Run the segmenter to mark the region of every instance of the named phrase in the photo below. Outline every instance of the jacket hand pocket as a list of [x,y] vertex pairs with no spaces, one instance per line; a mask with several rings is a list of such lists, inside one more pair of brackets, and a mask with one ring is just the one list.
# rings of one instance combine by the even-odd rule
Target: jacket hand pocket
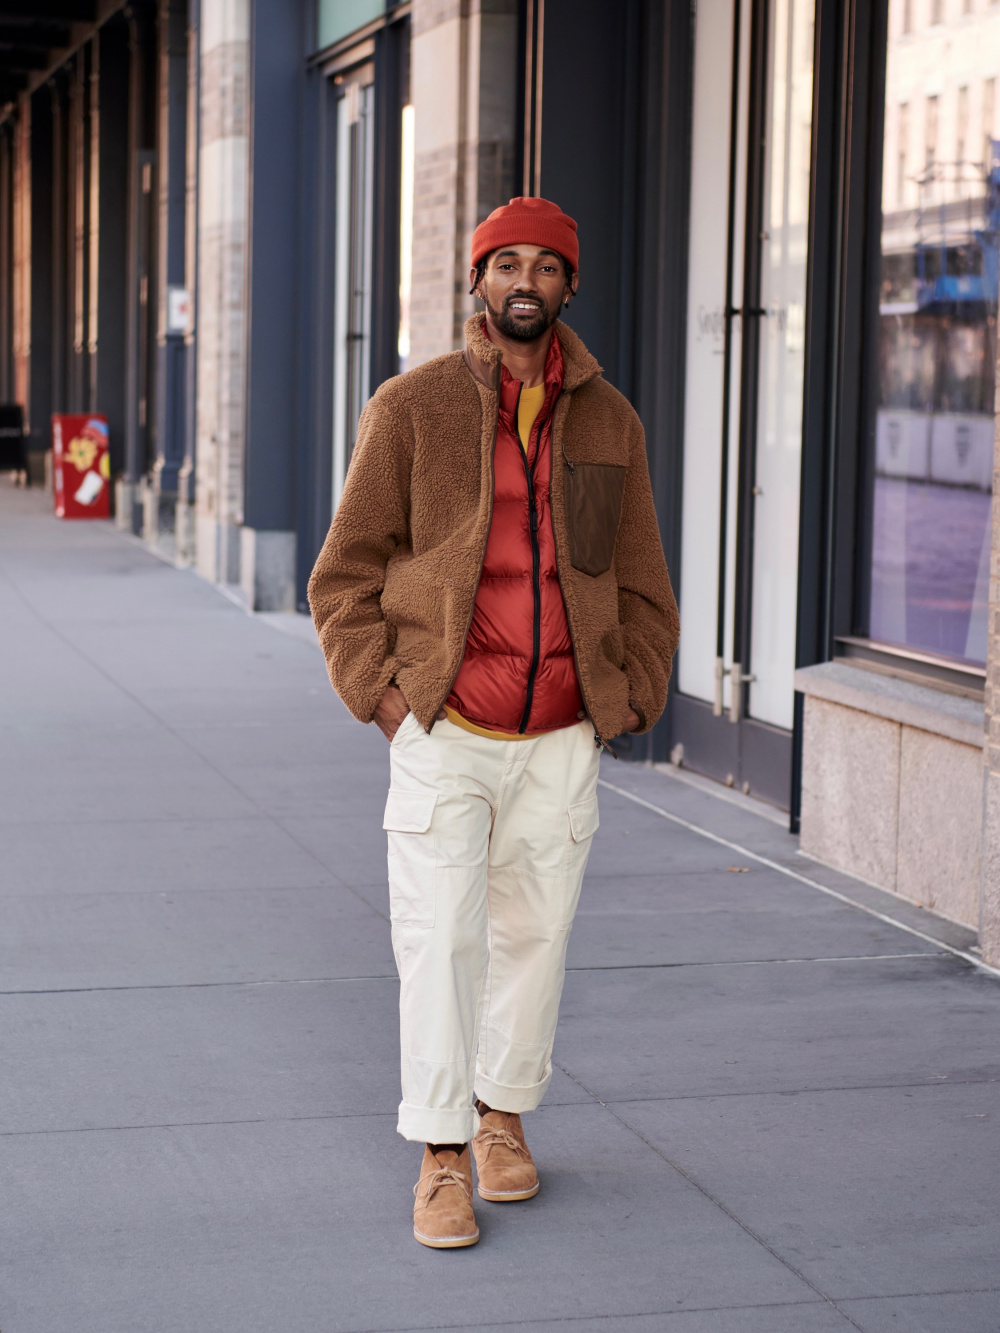
[[571,561],[574,568],[590,576],[601,575],[610,568],[619,524],[627,468],[621,465],[589,463],[571,464],[567,477],[567,511]]

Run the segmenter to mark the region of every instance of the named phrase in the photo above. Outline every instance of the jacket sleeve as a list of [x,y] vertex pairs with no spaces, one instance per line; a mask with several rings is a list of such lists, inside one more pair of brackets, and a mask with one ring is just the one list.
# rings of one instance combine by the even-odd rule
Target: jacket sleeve
[[308,593],[311,612],[333,687],[355,718],[369,723],[384,692],[393,679],[396,666],[392,653],[394,636],[381,611],[381,599],[387,566],[394,553],[409,540],[409,499],[413,444],[411,415],[390,382],[380,388],[363,411],[342,497],[309,581]]
[[625,658],[624,669],[628,679],[631,705],[640,716],[639,735],[651,729],[665,707],[673,659],[679,640],[679,617],[660,538],[648,468],[644,434],[638,418],[634,416],[629,443],[629,460],[615,550],[619,615],[624,637]]

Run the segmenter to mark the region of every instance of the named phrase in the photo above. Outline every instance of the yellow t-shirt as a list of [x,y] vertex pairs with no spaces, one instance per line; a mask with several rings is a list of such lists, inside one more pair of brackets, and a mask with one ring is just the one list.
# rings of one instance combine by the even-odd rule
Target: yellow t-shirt
[[[531,430],[544,402],[545,392],[545,383],[532,388],[522,387],[518,405],[517,428],[522,448],[527,452]],[[501,740],[525,740],[545,733],[512,733],[488,729],[468,721],[454,709],[445,706],[445,712],[449,720],[456,725],[475,734]]]
[[517,425],[518,433],[523,449],[527,451],[531,430],[544,402],[545,392],[545,382],[533,388],[522,387],[519,400]]
[[485,728],[469,721],[450,706],[445,705],[444,710],[449,721],[461,728],[474,734],[498,740],[520,741],[546,734],[545,732],[527,733],[513,733]]

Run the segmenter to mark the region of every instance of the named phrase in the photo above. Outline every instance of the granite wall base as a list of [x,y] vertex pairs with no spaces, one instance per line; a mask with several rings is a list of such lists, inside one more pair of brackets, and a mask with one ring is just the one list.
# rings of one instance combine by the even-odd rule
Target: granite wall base
[[817,697],[805,697],[801,849],[829,865],[858,876],[972,928],[978,930],[983,767],[981,748]]

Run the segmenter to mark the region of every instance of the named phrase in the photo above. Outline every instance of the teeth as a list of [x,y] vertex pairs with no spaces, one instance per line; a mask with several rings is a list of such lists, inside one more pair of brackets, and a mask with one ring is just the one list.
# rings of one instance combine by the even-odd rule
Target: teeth
[[521,302],[512,302],[511,307],[515,309],[534,310],[539,309],[537,303]]

